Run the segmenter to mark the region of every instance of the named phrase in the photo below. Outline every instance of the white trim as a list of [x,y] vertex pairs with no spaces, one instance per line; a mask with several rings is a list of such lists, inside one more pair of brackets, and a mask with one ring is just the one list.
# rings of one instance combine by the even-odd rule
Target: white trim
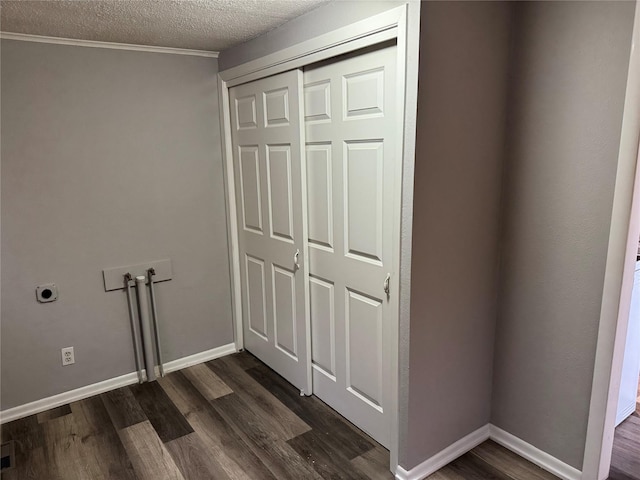
[[236,194],[235,189],[233,162],[233,155],[229,93],[229,89],[225,81],[218,74],[218,87],[219,103],[221,110],[221,136],[223,159],[223,170],[226,199],[229,256],[230,260],[230,271],[232,306],[232,317],[236,345],[239,350],[244,349],[242,306],[242,294],[239,249]]
[[312,351],[310,299],[310,268],[308,238],[308,229],[307,180],[306,159],[305,155],[306,151],[305,130],[306,128],[304,106],[304,78],[302,69],[297,69],[297,81],[299,94],[298,105],[298,118],[301,120],[298,126],[299,146],[299,157],[302,161],[300,166],[302,225],[303,275],[303,289],[305,301],[304,309],[305,329],[308,333],[305,338],[306,366],[306,388],[300,393],[310,397],[314,392],[313,386]]
[[[405,216],[407,209],[413,209],[413,175],[415,159],[416,126],[418,98],[418,54],[420,39],[420,2],[413,2],[400,12],[397,26],[396,65],[396,99],[397,117],[395,157],[401,161],[396,163],[394,187],[394,207],[392,262],[393,274],[391,280],[391,287],[395,293],[395,306],[396,322],[389,339],[390,367],[392,372],[389,387],[392,393],[390,415],[391,440],[389,449],[390,457],[390,466],[393,471],[397,468],[400,448],[400,371],[409,371],[408,362],[401,368],[400,355],[400,332],[403,328],[403,324],[408,327],[409,317],[403,318],[402,313],[408,311],[411,299],[410,290],[401,291],[401,285],[406,287],[411,281],[411,255],[410,250],[413,219]],[[402,250],[409,245],[409,264],[403,264],[402,260],[407,258],[407,252]],[[405,392],[408,397],[408,384]],[[409,344],[403,344],[407,350]],[[410,56],[414,61],[409,61]]]
[[623,408],[619,408],[619,411],[615,421],[615,425],[616,427],[634,413],[637,407],[637,402],[635,397],[627,406]]
[[237,352],[236,344],[232,343],[221,346],[172,361],[164,364],[164,369],[165,373],[168,373],[186,368],[218,358]]
[[134,384],[138,382],[138,377],[136,372],[132,372],[118,377],[113,378],[76,389],[42,399],[9,409],[0,412],[0,424],[2,424],[66,404],[80,400],[128,385]]
[[[223,151],[228,211],[231,233],[232,289],[235,333],[238,348],[242,348],[242,315],[239,248],[237,234],[237,209],[233,176],[233,151],[229,141],[224,140],[231,138],[230,119],[229,88],[244,83],[298,68],[397,37],[398,51],[402,53],[405,64],[399,75],[398,98],[405,107],[401,139],[398,148],[403,170],[400,180],[402,211],[411,215],[413,198],[413,171],[414,167],[417,83],[418,76],[417,57],[414,65],[406,65],[408,51],[417,56],[415,45],[419,42],[419,15],[414,18],[410,29],[407,24],[408,3],[379,14],[244,64],[219,72],[218,77],[220,104],[222,111]],[[401,265],[399,275],[393,275],[394,291],[399,292],[397,330],[393,335],[394,346],[396,358],[392,359],[391,400],[390,410],[391,414],[390,468],[394,472],[398,466],[399,432],[399,371],[407,368],[399,365],[398,348],[401,311],[408,315],[410,296],[408,291],[400,291],[400,277],[405,288],[409,285],[410,267],[410,253],[402,251],[396,265]],[[410,245],[411,225],[401,224],[402,233],[410,236],[399,243],[401,248]]]
[[112,42],[97,41],[56,37],[7,32],[0,32],[0,39],[64,45],[87,47],[148,52],[151,53],[161,53],[218,58],[220,52],[157,46],[152,46]]
[[[227,82],[230,87],[287,71],[297,69],[329,58],[334,57],[389,40],[397,38],[398,34],[395,27],[373,33],[367,36],[357,38],[351,41],[341,43],[337,43],[331,47],[324,48],[310,53],[306,56],[301,56],[293,58],[287,61],[273,63],[263,70],[255,71],[251,71],[237,78],[228,79]],[[327,49],[331,52],[329,57],[326,53]]]
[[[75,389],[12,408],[0,412],[0,424],[2,424],[60,406],[119,388],[137,383],[138,379],[137,371]],[[165,364],[165,372],[168,373],[224,356],[236,352],[235,344],[231,343],[209,350],[175,360]]]
[[419,480],[424,479],[479,445],[488,439],[490,435],[490,425],[487,424],[464,437],[425,461],[408,471],[400,466],[397,467],[395,476],[396,480]]
[[581,472],[575,468],[561,461],[545,452],[517,437],[493,425],[489,425],[489,435],[490,439],[540,467],[564,480],[581,480]]
[[390,451],[390,464],[393,471],[398,465],[399,451],[405,447],[408,423],[409,371],[409,346],[411,285],[411,254],[413,218],[414,180],[419,66],[420,22],[421,2],[409,2],[403,17],[399,20],[397,45],[398,53],[398,68],[402,70],[403,88],[398,88],[398,105],[402,105],[403,118],[398,127],[398,154],[402,161],[399,171],[400,178],[397,183],[401,190],[396,197],[399,203],[394,207],[401,212],[400,231],[397,235],[398,246],[394,249],[398,255],[396,262],[397,273],[394,285],[398,294],[398,325],[392,341],[391,368],[395,373],[390,387],[395,394],[392,398],[391,426],[392,440]]
[[226,82],[229,88],[247,82],[286,71],[302,67],[309,64],[333,57],[387,40],[398,37],[397,27],[406,15],[406,5],[403,5],[327,33],[265,56],[228,69],[219,73],[220,77]]
[[579,480],[583,477],[580,471],[517,437],[491,424],[487,424],[454,443],[410,470],[405,470],[402,466],[397,467],[395,476],[396,480],[421,480],[436,472],[485,441],[490,439],[534,464],[564,480]]
[[[624,107],[611,221],[596,350],[595,361],[583,462],[583,480],[602,480],[608,477],[610,466],[620,379],[625,346],[627,321],[630,302],[621,295],[630,287],[625,279],[625,270],[634,251],[629,248],[629,241],[637,242],[638,229],[632,233],[630,224],[632,209],[640,210],[640,175],[637,169],[640,122],[640,4],[637,0],[636,5]],[[637,192],[634,200],[634,188]]]

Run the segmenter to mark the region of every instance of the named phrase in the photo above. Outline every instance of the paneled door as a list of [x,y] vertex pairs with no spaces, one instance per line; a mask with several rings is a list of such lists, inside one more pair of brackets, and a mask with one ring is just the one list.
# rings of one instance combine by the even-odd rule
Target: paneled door
[[352,54],[304,70],[304,91],[308,214],[309,271],[313,382],[314,394],[386,447],[390,445],[390,340],[393,324],[397,320],[398,292],[388,289],[394,272],[394,232],[399,232],[400,216],[394,200],[395,168],[400,159],[394,157],[398,119],[395,114],[396,46],[389,46],[378,50]]
[[304,195],[303,135],[301,98],[302,90],[302,71],[296,70],[230,88],[233,159],[237,210],[242,298],[244,347],[305,393],[311,394],[310,341],[308,308],[308,277],[305,259],[306,238],[306,199]]

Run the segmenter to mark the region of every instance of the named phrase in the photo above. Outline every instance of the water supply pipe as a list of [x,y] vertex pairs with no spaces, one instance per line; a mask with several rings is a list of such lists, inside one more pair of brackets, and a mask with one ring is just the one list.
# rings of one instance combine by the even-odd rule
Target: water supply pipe
[[139,348],[140,344],[140,335],[139,333],[135,315],[133,305],[131,286],[132,277],[130,273],[124,274],[124,279],[127,296],[128,307],[133,337],[134,355],[139,383],[143,383],[142,366],[142,361]]
[[161,377],[165,377],[162,355],[160,340],[160,334],[159,330],[157,309],[155,297],[154,284],[155,268],[150,268],[147,270],[149,282],[149,291],[151,303],[151,310],[154,332],[157,358],[159,366],[159,372]]
[[156,380],[155,367],[151,334],[149,314],[149,302],[146,287],[146,276],[138,276],[135,278],[138,301],[140,325],[141,324],[143,346],[147,381],[152,381]]

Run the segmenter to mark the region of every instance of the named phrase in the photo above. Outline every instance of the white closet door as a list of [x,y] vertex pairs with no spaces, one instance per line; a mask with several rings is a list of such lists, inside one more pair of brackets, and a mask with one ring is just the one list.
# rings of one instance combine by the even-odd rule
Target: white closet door
[[638,383],[640,380],[640,261],[636,263],[630,313],[628,323],[628,327],[623,362],[616,419],[616,426],[630,416],[636,409],[636,405],[638,397]]
[[302,160],[303,146],[302,108],[301,103],[302,72],[297,70],[230,88],[233,157],[238,217],[239,243],[241,269],[244,347],[305,393],[311,394],[310,341],[308,312],[308,277],[304,254],[306,246],[306,200],[303,195],[304,166]]
[[313,382],[316,395],[383,445],[390,447],[390,334],[393,322],[397,322],[398,292],[385,293],[384,286],[388,274],[395,275],[393,264],[393,224],[400,221],[399,213],[394,212],[394,164],[401,159],[394,158],[397,126],[395,112],[396,46],[391,46],[371,52],[348,56],[304,71],[304,89],[308,211]]

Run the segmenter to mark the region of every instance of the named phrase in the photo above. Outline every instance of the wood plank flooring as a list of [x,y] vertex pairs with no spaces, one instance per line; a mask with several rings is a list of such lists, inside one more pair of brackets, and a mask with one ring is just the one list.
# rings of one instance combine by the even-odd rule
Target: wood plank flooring
[[[300,479],[391,480],[394,476],[388,471],[390,453],[315,397],[301,397],[296,389],[251,355],[243,352],[170,374],[156,382],[126,387],[2,425],[2,441],[15,440],[16,467],[2,474],[2,480],[34,479],[41,480],[195,480],[222,479],[263,480]],[[429,480],[552,480],[556,478],[489,440],[431,476]]]
[[638,388],[638,395],[635,412],[617,427],[615,432],[610,474],[609,480],[640,480],[640,382]]

